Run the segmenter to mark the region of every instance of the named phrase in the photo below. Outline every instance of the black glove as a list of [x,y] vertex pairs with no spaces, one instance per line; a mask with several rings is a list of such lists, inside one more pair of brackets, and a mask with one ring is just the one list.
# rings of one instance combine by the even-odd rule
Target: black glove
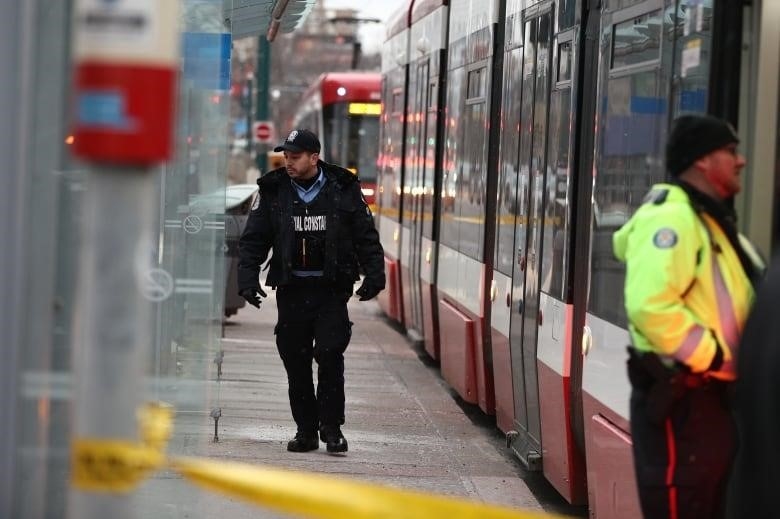
[[262,300],[260,296],[267,297],[267,295],[262,288],[258,287],[256,288],[249,288],[243,289],[239,291],[239,295],[243,297],[250,305],[254,306],[259,309],[261,304]]
[[369,281],[365,279],[361,286],[357,289],[355,293],[359,296],[359,301],[364,301],[369,300],[377,296],[382,289],[378,287]]

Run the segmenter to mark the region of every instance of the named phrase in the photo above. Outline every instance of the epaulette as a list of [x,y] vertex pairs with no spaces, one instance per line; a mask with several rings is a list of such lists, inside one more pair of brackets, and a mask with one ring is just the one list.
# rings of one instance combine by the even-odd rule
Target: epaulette
[[670,190],[666,188],[652,189],[644,198],[643,203],[651,203],[655,205],[660,205],[666,202]]
[[274,190],[278,189],[280,179],[286,177],[286,168],[278,168],[278,169],[270,171],[262,176],[258,179],[257,183],[260,189],[264,191],[269,190]]
[[345,186],[350,184],[359,180],[356,174],[349,170],[337,165],[328,163],[321,161],[321,165],[325,171],[330,173],[338,184]]

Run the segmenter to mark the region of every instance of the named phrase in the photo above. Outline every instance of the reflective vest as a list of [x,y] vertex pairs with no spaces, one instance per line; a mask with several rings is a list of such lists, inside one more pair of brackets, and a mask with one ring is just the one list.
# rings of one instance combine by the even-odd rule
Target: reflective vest
[[[735,251],[725,233],[714,219],[704,213],[697,213],[684,190],[675,184],[657,184],[653,189],[647,200],[624,226],[612,236],[615,256],[626,264],[625,305],[634,347],[641,351],[652,351],[663,358],[676,360],[690,367],[693,372],[700,373],[709,369],[718,348],[722,348],[723,364],[712,376],[725,380],[735,380],[735,360],[740,336],[754,298],[754,291]],[[761,257],[746,238],[739,236],[743,249],[759,268],[763,268]]]

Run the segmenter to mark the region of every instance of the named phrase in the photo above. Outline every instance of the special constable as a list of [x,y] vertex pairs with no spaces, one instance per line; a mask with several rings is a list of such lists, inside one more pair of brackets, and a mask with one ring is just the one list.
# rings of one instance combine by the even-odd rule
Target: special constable
[[[361,268],[366,276],[356,292],[362,302],[374,298],[385,286],[384,257],[372,215],[363,197],[357,176],[345,169],[319,160],[320,143],[316,135],[308,130],[293,130],[275,152],[284,152],[286,166],[269,172],[258,180],[259,192],[239,242],[240,260],[238,270],[239,294],[257,308],[266,294],[259,284],[260,267],[273,248],[266,284],[276,289],[278,320],[275,329],[277,347],[288,376],[290,406],[298,431],[286,447],[289,452],[304,452],[317,449],[321,438],[330,453],[342,453],[348,451],[348,444],[339,427],[345,423],[344,354],[352,334],[347,305]],[[318,384],[315,392],[312,376],[312,359],[318,363]]]
[[654,186],[634,216],[612,237],[616,257],[626,263],[625,304],[633,346],[629,348],[628,374],[632,385],[630,415],[634,460],[642,510],[645,518],[723,518],[726,485],[735,447],[735,428],[727,403],[727,390],[735,379],[735,363],[740,335],[754,298],[754,287],[765,265],[754,247],[737,232],[735,214],[726,201],[740,190],[740,172],[746,161],[737,151],[738,137],[730,124],[709,116],[686,115],[675,120],[666,149],[666,166],[675,181]]

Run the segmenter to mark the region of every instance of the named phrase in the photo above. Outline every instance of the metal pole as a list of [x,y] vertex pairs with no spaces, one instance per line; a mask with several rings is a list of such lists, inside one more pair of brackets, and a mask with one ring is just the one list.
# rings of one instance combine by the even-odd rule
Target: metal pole
[[271,14],[271,21],[268,28],[266,37],[268,42],[274,41],[279,29],[281,23],[281,19],[287,7],[289,0],[277,0]]
[[[257,89],[256,112],[256,121],[266,121],[269,117],[269,82],[271,57],[270,52],[270,45],[267,39],[261,35],[258,42],[258,61],[256,73]],[[261,173],[267,172],[267,153],[268,149],[266,144],[259,144],[256,160],[257,167]]]
[[251,75],[246,78],[245,87],[247,90],[245,101],[246,105],[246,122],[247,126],[246,141],[246,151],[251,157],[251,153],[254,148],[253,116],[253,91],[254,87]]
[[4,294],[0,302],[0,342],[3,346],[3,361],[0,365],[0,517],[12,517],[15,502],[20,501],[18,497],[26,488],[18,479],[16,471],[19,427],[17,406],[19,374],[19,360],[22,349],[23,325],[26,308],[23,303],[24,281],[28,274],[29,265],[24,259],[27,248],[26,233],[29,229],[24,208],[30,171],[26,168],[26,156],[28,151],[31,119],[28,112],[33,60],[31,50],[35,4],[31,2],[13,2],[5,6],[4,14],[0,19],[0,69],[7,73],[8,87],[0,89],[0,161],[4,186],[0,193],[0,232],[3,237],[3,252],[0,256],[0,293]]
[[[83,223],[83,247],[78,296],[78,330],[75,345],[74,372],[74,438],[90,438],[138,440],[137,410],[143,399],[143,384],[147,356],[150,352],[151,330],[151,303],[143,297],[143,288],[154,286],[147,278],[156,251],[152,240],[156,210],[155,177],[145,170],[99,168],[89,171]],[[135,517],[135,493],[119,494],[104,494],[72,490],[69,516],[74,519],[129,519]]]

